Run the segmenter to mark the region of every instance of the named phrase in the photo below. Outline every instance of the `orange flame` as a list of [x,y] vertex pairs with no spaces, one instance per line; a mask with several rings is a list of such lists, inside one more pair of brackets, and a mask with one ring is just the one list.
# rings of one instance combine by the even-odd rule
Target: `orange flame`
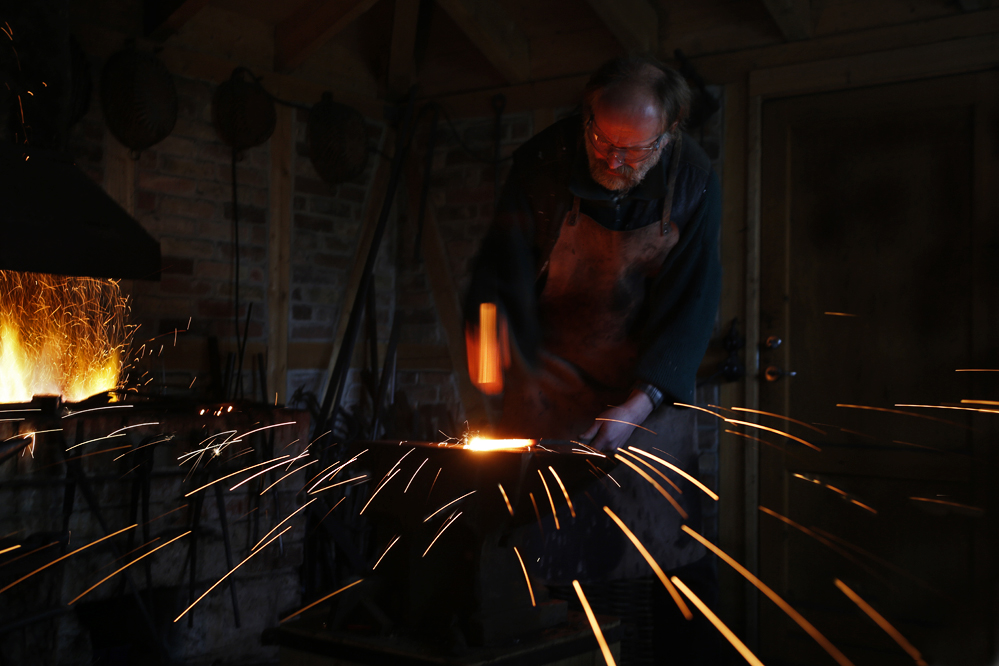
[[116,281],[7,271],[0,271],[0,403],[27,403],[36,395],[61,395],[66,401],[78,402],[92,395],[118,387],[131,328],[126,323],[129,307]]

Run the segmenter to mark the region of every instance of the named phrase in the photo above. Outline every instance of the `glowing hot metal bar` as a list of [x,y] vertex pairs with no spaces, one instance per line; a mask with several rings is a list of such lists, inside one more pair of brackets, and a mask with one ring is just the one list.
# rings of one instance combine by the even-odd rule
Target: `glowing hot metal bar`
[[476,451],[491,451],[508,450],[512,451],[521,450],[528,450],[537,443],[532,439],[492,439],[480,437],[474,437],[461,447],[467,450]]

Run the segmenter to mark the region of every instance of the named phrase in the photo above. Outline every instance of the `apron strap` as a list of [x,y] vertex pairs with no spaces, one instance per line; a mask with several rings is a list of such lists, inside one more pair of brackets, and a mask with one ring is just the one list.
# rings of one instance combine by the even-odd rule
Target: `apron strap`
[[571,212],[568,218],[568,224],[571,226],[575,226],[578,220],[579,211],[580,205],[580,199],[579,195],[574,197],[573,206]]
[[[665,196],[662,216],[661,221],[661,234],[665,236],[670,231],[670,219],[675,183],[678,171],[678,166],[682,145],[682,135],[678,134],[672,150],[667,183],[667,191]],[[577,200],[574,210],[578,210],[578,197]]]

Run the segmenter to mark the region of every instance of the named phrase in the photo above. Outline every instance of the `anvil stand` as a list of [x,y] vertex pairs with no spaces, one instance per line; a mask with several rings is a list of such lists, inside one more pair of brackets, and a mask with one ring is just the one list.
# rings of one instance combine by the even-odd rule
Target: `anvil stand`
[[[539,528],[535,504],[543,517],[554,509],[568,520],[570,510],[550,466],[570,493],[592,482],[597,474],[614,466],[604,457],[585,454],[569,443],[543,441],[531,451],[478,452],[429,443],[369,442],[355,444],[348,457],[365,452],[345,473],[354,476],[366,472],[370,479],[364,517],[369,520],[373,570],[363,577],[365,581],[334,599],[333,608],[265,634],[265,641],[304,651],[351,659],[350,663],[435,663],[440,664],[503,663],[505,653],[516,663],[554,664],[558,659],[595,650],[597,644],[584,617],[567,613],[566,602],[548,599],[545,587],[534,583],[535,606],[515,549],[521,530]],[[616,619],[602,618],[610,642],[620,633]],[[468,493],[473,493],[440,511],[441,507]]]

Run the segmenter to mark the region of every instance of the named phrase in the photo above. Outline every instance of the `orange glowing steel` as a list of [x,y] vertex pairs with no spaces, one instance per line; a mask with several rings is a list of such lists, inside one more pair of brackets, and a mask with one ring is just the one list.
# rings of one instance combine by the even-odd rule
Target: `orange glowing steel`
[[279,623],[283,623],[295,617],[319,604],[360,583],[365,579],[359,579],[329,594],[286,617],[280,620]]
[[781,597],[733,558],[701,535],[685,525],[681,529],[697,540],[727,563],[774,602],[779,607],[826,651],[840,666],[853,666],[852,662],[822,634]]
[[547,466],[556,480],[564,496],[570,511],[572,517],[575,518],[576,514],[572,503],[566,488],[564,484],[552,466]]
[[675,587],[658,564],[644,546],[627,526],[623,522],[609,507],[605,506],[603,510],[607,513],[633,544],[650,566],[663,584],[677,605],[686,620],[692,620],[692,614]]
[[805,445],[817,451],[821,451],[821,449],[805,440],[789,434],[780,430],[766,426],[744,421],[731,419],[725,419],[726,423],[736,424],[768,431],[796,441]]
[[530,596],[532,607],[537,607],[532,585],[523,560],[516,546],[514,546],[514,551],[517,557],[523,572]]
[[555,507],[553,499],[548,485],[545,479],[541,470],[537,470],[537,471],[546,491],[550,503],[555,524],[556,530],[560,530],[560,524],[557,516]]
[[617,451],[618,452],[629,456],[637,462],[638,462],[654,473],[670,485],[680,494],[682,494],[682,490],[662,472],[656,468],[647,461],[622,448]]
[[84,550],[113,537],[136,527],[137,523],[108,535],[70,552],[52,561],[25,575],[0,589],[0,594],[38,573]]
[[616,666],[616,662],[593,612],[591,607],[583,592],[578,580],[573,580],[572,585],[580,601],[590,625],[600,647],[607,666]]
[[696,479],[678,467],[659,457],[635,447],[628,446],[629,450],[649,458],[667,467],[677,473],[690,482],[714,500],[719,501],[719,496]]
[[34,395],[61,395],[66,401],[77,402],[95,394],[118,388],[123,364],[132,330],[127,321],[129,306],[116,281],[8,271],[0,271],[0,403],[29,402]]
[[691,601],[735,648],[746,661],[754,666],[765,666],[745,645],[710,609],[705,603],[701,600],[677,577],[673,576],[672,581]]
[[643,470],[626,458],[616,453],[615,458],[624,463],[635,471],[658,490],[663,497],[666,498],[684,519],[688,519],[688,514],[670,494],[657,482]]
[[198,603],[214,589],[233,573],[237,570],[250,559],[261,552],[265,547],[285,534],[294,527],[289,524],[282,532],[275,536],[262,547],[252,552],[245,559],[224,575],[215,583],[210,587],[178,616],[173,622],[176,623],[194,607]]
[[474,451],[494,451],[507,450],[511,451],[528,450],[537,443],[532,439],[492,439],[481,437],[473,437],[467,443],[462,446],[463,449]]
[[121,567],[71,600],[67,605],[71,605],[90,592],[108,580],[131,566],[139,561],[191,533],[192,532],[188,531],[138,557],[127,564]]
[[465,336],[469,375],[472,382],[479,390],[488,395],[498,395],[503,389],[503,367],[509,365],[509,349],[506,328],[499,319],[496,305],[492,303],[481,303],[479,310],[479,322],[477,326],[470,324],[466,327]]
[[883,630],[915,661],[918,666],[927,666],[926,662],[922,659],[921,654],[904,636],[881,615],[854,591],[839,579],[835,579],[835,585]]
[[512,517],[514,515],[514,511],[511,504],[509,499],[501,483],[498,483],[497,485],[505,503],[509,513]]
[[826,432],[812,425],[796,419],[778,414],[764,411],[741,407],[732,407],[731,411],[745,412],[768,416],[780,419],[789,422],[797,424],[810,429],[823,435],[827,434]]

